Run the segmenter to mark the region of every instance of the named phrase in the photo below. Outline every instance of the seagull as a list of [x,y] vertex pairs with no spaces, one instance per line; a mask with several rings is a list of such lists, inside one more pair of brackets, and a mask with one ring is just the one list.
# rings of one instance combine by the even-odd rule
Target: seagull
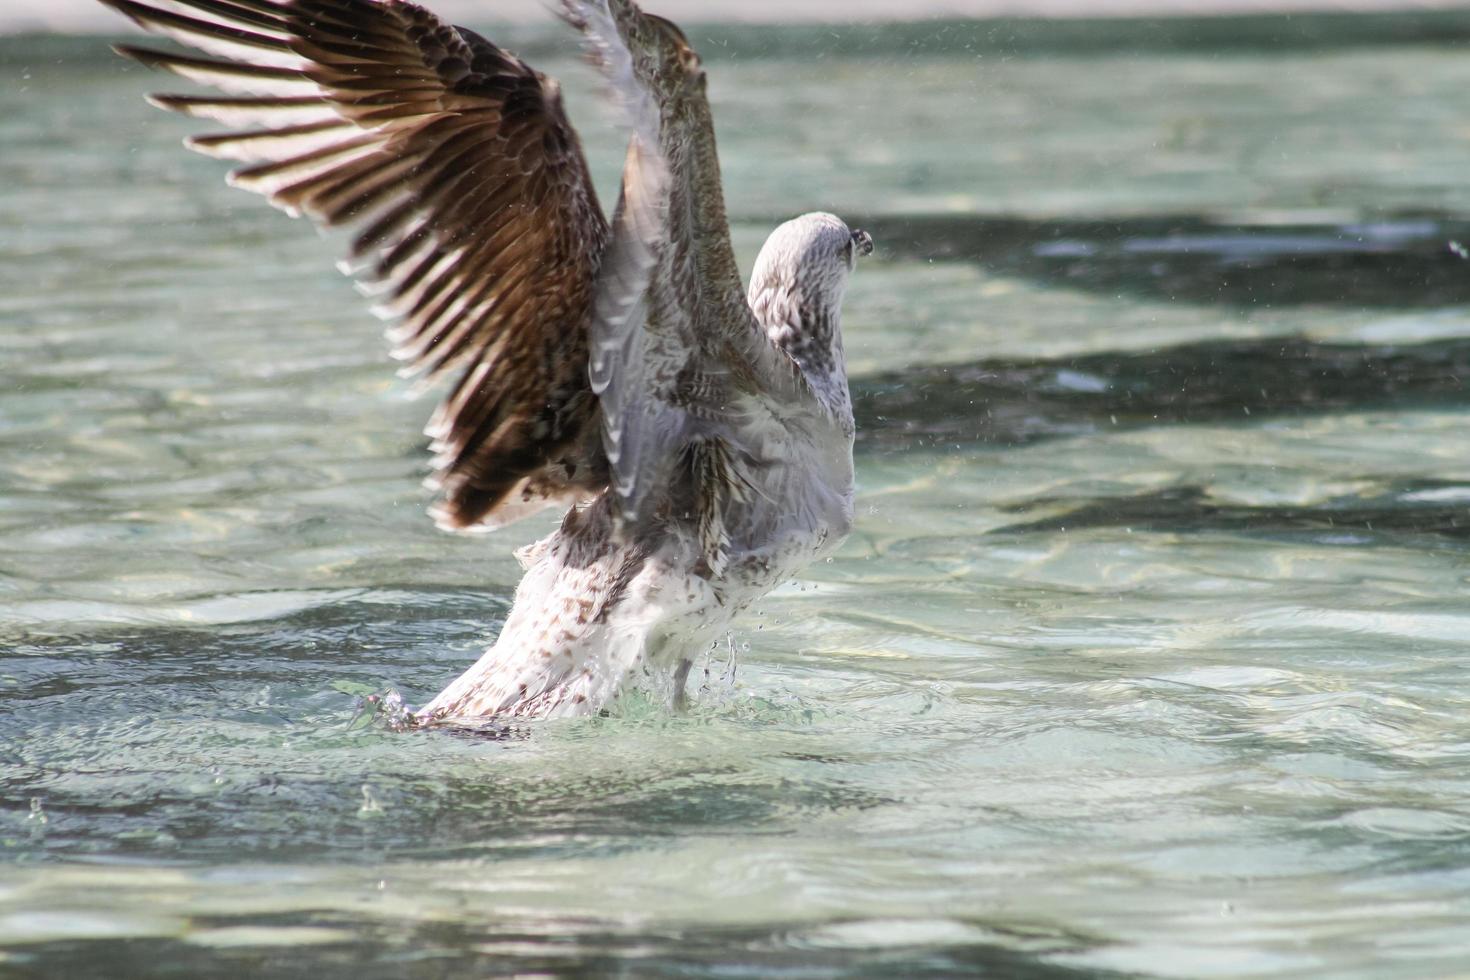
[[627,0],[561,0],[559,14],[574,28],[624,113],[629,134],[619,199],[610,221],[602,210],[557,82],[485,38],[404,0],[99,0],[145,29],[195,49],[204,56],[118,44],[125,57],[218,89],[220,94],[154,95],[151,103],[228,127],[185,142],[194,151],[243,163],[228,179],[291,214],[355,231],[344,267],[374,299],[403,370],[428,382],[455,377],[426,428],[433,452],[434,519],[447,530],[492,530],[554,505],[566,513],[552,534],[515,553],[526,571],[499,639],[479,660],[412,717],[421,725],[582,716],[602,711],[643,674],[672,678],[671,706],[683,707],[689,667],[752,602],[843,542],[853,523],[853,418],[840,325],[842,298],[858,257],[873,252],[872,237],[823,211],[796,216],[768,236],[745,289],[732,249],[702,62],[679,27]]

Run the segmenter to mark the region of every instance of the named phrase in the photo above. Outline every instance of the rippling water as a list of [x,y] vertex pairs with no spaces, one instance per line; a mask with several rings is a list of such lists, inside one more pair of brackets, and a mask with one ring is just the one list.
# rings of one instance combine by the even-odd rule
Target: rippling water
[[[1460,243],[1470,240],[1470,60],[1451,46],[1133,47],[1119,40],[1014,55],[939,29],[793,45],[784,34],[692,32],[709,57],[737,244],[746,265],[776,219],[821,205],[872,228],[881,250],[853,281],[846,324],[861,426],[859,528],[842,553],[766,600],[705,670],[699,704],[683,717],[634,702],[607,719],[539,725],[508,739],[396,732],[363,696],[388,691],[420,704],[468,663],[501,624],[519,570],[508,553],[546,525],[484,539],[443,536],[423,515],[423,402],[393,380],[373,325],[312,231],[221,185],[220,167],[177,148],[188,126],[144,107],[139,93],[169,84],[112,60],[97,41],[11,40],[0,46],[0,951],[0,973],[78,977],[242,975],[412,977],[579,970],[645,975],[1446,976],[1470,963],[1470,617],[1463,604],[1470,572],[1470,275]],[[552,47],[541,61],[562,78],[609,189],[620,148],[580,66]]]

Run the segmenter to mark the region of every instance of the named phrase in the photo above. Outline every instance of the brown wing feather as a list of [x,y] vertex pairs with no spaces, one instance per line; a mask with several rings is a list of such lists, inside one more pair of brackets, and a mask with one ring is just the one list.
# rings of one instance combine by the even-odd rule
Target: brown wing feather
[[458,369],[461,376],[431,422],[441,523],[455,527],[515,519],[533,498],[596,492],[606,481],[606,463],[597,433],[597,403],[587,381],[588,331],[594,286],[608,233],[577,138],[563,110],[556,83],[473,32],[448,25],[414,3],[387,0],[101,0],[146,28],[216,57],[199,58],[127,46],[119,49],[137,61],[224,89],[226,97],[155,96],[155,104],[191,115],[260,128],[208,135],[189,141],[200,152],[245,162],[231,183],[264,194],[276,206],[326,225],[360,224],[347,266],[377,295],[380,312],[394,319],[395,354],[429,382]]

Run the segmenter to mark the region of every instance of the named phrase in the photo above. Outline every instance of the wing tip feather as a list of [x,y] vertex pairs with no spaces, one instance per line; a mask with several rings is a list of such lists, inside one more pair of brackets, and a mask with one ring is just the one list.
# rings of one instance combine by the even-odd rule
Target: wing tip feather
[[110,49],[116,54],[142,65],[147,68],[157,68],[160,62],[168,57],[167,53],[159,50],[124,42],[117,42],[110,45]]

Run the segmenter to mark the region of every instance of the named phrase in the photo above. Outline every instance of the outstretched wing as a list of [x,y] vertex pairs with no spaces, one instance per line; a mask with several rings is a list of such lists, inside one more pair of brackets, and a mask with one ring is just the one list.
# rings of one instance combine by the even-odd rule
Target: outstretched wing
[[630,0],[563,0],[563,16],[583,32],[590,53],[628,112],[633,129],[611,241],[598,284],[592,325],[591,381],[602,402],[605,446],[625,521],[649,516],[650,489],[666,485],[682,444],[723,426],[759,425],[809,393],[793,361],[764,335],[748,306],[731,243],[704,74],[699,59],[680,30],[666,19],[642,13]]
[[597,272],[609,234],[576,136],[562,109],[558,84],[471,31],[446,24],[412,2],[385,0],[101,0],[146,28],[216,57],[204,59],[128,46],[118,50],[144,64],[215,86],[226,96],[157,96],[152,101],[165,108],[252,129],[196,137],[187,144],[203,153],[247,162],[231,175],[231,183],[266,195],[274,205],[329,226],[357,224],[348,266],[379,299],[379,312],[398,322],[389,334],[408,371],[431,381],[457,369],[462,372],[426,431],[433,438],[441,524],[457,527],[514,520],[540,499],[597,491],[607,478],[596,429],[596,400],[587,381],[588,336]]

